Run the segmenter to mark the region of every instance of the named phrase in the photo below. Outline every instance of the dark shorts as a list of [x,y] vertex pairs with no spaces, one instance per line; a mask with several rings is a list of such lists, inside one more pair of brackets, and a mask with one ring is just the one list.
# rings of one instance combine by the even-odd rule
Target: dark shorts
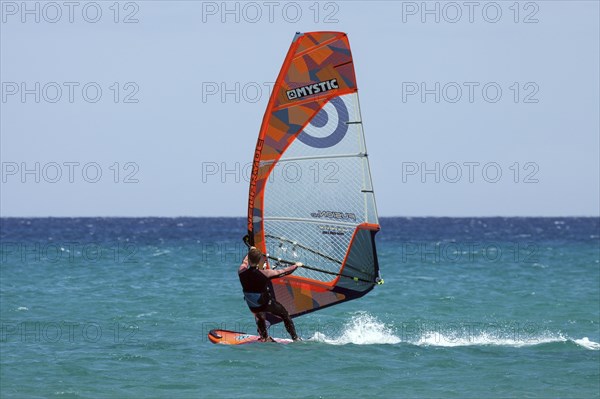
[[[256,314],[263,313],[270,313],[280,318],[284,319],[289,317],[288,313],[284,306],[278,302],[271,299],[268,304],[262,306],[257,308],[250,308],[251,311]],[[259,315],[259,317],[261,316],[263,315]]]

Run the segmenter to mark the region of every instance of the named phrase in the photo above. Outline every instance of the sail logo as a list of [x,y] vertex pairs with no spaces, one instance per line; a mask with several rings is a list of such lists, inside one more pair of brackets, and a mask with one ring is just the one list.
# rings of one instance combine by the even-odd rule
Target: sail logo
[[334,97],[327,103],[321,109],[316,116],[311,119],[309,124],[298,136],[299,141],[313,148],[328,148],[336,145],[343,140],[348,130],[349,112],[344,100],[340,97]]
[[312,95],[321,93],[335,89],[339,89],[339,85],[336,78],[304,86],[289,90],[286,92],[288,100],[293,100]]
[[319,218],[342,219],[346,219],[356,221],[357,219],[355,213],[344,212],[336,211],[329,211],[319,210],[316,212],[310,212],[310,216],[314,218]]
[[321,231],[322,234],[329,235],[339,235],[343,236],[344,235],[349,231],[347,228],[334,226],[320,225],[318,227]]

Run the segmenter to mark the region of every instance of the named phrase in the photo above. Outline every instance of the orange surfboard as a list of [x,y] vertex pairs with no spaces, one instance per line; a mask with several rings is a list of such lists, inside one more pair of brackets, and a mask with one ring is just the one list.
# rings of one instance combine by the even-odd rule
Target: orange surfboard
[[[261,343],[265,343],[260,340],[260,336],[245,333],[227,330],[212,329],[208,334],[208,338],[211,342],[215,344],[236,345],[246,344]],[[294,341],[290,339],[274,338],[276,343],[284,344],[288,344]]]

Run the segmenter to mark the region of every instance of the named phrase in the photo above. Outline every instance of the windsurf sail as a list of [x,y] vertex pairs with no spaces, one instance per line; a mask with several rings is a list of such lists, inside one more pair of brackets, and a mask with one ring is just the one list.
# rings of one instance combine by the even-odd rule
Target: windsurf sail
[[263,120],[254,155],[248,206],[248,235],[250,243],[269,255],[268,267],[274,268],[281,264],[301,262],[307,267],[297,269],[293,275],[273,280],[272,288],[275,299],[285,306],[292,317],[300,315],[363,296],[381,282],[374,237],[380,230],[361,118],[353,60],[347,35],[340,32],[296,33],[275,84]]

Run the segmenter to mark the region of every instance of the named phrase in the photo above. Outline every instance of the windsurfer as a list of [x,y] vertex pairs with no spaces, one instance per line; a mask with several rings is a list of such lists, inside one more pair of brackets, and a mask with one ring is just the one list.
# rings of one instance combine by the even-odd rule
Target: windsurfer
[[279,278],[293,273],[297,268],[302,266],[300,262],[281,270],[265,269],[266,256],[255,247],[251,247],[247,255],[244,259],[238,270],[238,274],[244,293],[244,298],[250,310],[254,313],[257,325],[258,331],[262,341],[268,341],[272,340],[268,334],[266,323],[266,314],[269,313],[282,319],[289,334],[294,341],[299,340],[295,328],[294,324],[285,307],[275,300],[272,296],[269,288],[271,279]]

